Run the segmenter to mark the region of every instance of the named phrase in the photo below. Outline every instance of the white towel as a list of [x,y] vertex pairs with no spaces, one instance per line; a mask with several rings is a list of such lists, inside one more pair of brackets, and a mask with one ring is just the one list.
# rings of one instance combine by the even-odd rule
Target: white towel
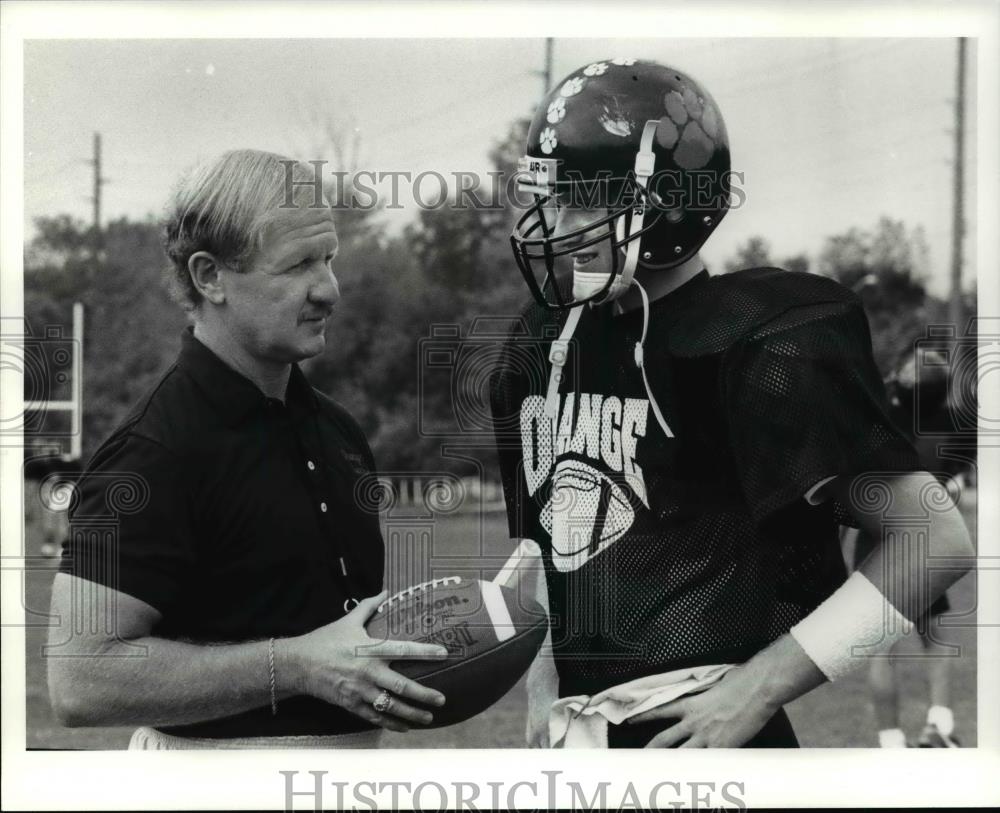
[[619,724],[641,713],[666,704],[682,696],[702,691],[719,680],[732,668],[732,664],[695,667],[644,677],[605,690],[592,697],[584,695],[560,698],[551,707],[549,718],[550,748],[608,748],[607,724]]

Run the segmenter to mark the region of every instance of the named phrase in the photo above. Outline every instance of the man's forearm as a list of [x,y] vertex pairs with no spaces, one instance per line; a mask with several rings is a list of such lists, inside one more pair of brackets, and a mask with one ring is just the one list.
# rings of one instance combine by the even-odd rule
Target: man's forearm
[[[56,649],[50,656],[50,681],[58,682],[56,712],[66,725],[177,725],[215,719],[271,705],[269,641],[233,644],[203,645],[150,637],[123,642],[108,643],[95,653],[61,656]],[[275,695],[278,700],[297,694],[297,673],[286,638],[274,643]]]
[[749,682],[750,691],[757,693],[775,712],[787,703],[805,694],[825,682],[827,678],[790,634],[785,634],[749,660],[744,666],[745,676]]
[[552,705],[558,697],[558,677],[551,650],[551,631],[549,631],[539,652],[529,668],[526,680],[527,708],[526,731],[526,740],[529,747],[549,747],[548,728],[549,713]]
[[526,678],[526,687],[529,693],[542,693],[546,695],[558,695],[558,676],[552,652],[551,641],[551,632],[547,632],[543,643],[528,670]]
[[[975,552],[963,519],[957,508],[951,507],[931,514],[925,522],[926,529],[917,527],[912,531],[903,526],[902,531],[883,535],[882,540],[858,569],[869,581],[879,589],[899,612],[912,621],[920,617],[940,595],[974,565]],[[874,532],[881,533],[882,527],[877,525]]]

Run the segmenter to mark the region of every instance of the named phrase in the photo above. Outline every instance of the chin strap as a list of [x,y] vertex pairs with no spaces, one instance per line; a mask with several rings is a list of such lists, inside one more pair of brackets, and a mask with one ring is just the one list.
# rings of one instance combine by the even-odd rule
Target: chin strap
[[549,359],[551,366],[549,382],[545,404],[545,413],[549,418],[556,419],[558,415],[558,396],[559,386],[563,378],[562,371],[568,358],[569,342],[579,322],[584,306],[579,305],[570,309],[565,323],[558,339],[553,342],[550,348]]
[[[558,400],[559,386],[563,379],[563,370],[568,357],[569,343],[578,325],[584,306],[580,305],[571,309],[558,339],[553,342],[550,348],[549,359],[551,366],[548,388],[544,408],[546,416],[554,420],[558,417]],[[641,372],[646,393],[654,415],[667,438],[674,438],[673,433],[662,414],[648,381],[644,363],[644,344],[647,335],[649,318],[649,302],[647,293],[640,283],[633,279],[632,283],[640,292],[643,309],[642,331],[640,339],[634,346],[634,360],[637,367]]]
[[633,279],[632,283],[640,292],[643,308],[642,334],[634,349],[634,358],[636,366],[640,369],[648,399],[654,414],[664,433],[669,438],[673,439],[674,435],[666,422],[650,387],[644,364],[644,343],[646,339],[649,319],[649,303],[648,296],[644,288],[637,280]]
[[[642,231],[645,215],[648,205],[646,197],[641,194],[633,207],[628,237],[625,262],[622,272],[613,282],[606,295],[601,299],[600,304],[606,303],[619,297],[631,287],[634,273],[638,264],[641,239],[637,235]],[[635,161],[634,170],[637,184],[642,190],[646,190],[649,178],[653,175],[655,167],[655,155],[653,151],[653,142],[658,124],[658,120],[648,120],[644,127]],[[616,227],[618,242],[623,242],[627,239],[624,233],[625,217],[621,216]]]

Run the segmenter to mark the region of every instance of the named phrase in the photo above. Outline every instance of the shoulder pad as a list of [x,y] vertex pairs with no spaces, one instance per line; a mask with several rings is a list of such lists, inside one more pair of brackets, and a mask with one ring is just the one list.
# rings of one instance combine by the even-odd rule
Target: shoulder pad
[[832,279],[807,272],[791,272],[776,268],[755,268],[712,277],[695,291],[685,305],[683,313],[671,330],[670,351],[674,356],[695,357],[721,353],[743,339],[756,333],[766,326],[791,319],[786,326],[860,306],[860,301],[854,293]]

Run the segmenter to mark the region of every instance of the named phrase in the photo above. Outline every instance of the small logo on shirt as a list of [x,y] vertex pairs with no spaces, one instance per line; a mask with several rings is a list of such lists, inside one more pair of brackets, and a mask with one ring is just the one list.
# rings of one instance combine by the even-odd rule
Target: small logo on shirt
[[349,452],[343,452],[343,456],[347,460],[355,474],[361,475],[368,474],[369,470],[362,455]]

